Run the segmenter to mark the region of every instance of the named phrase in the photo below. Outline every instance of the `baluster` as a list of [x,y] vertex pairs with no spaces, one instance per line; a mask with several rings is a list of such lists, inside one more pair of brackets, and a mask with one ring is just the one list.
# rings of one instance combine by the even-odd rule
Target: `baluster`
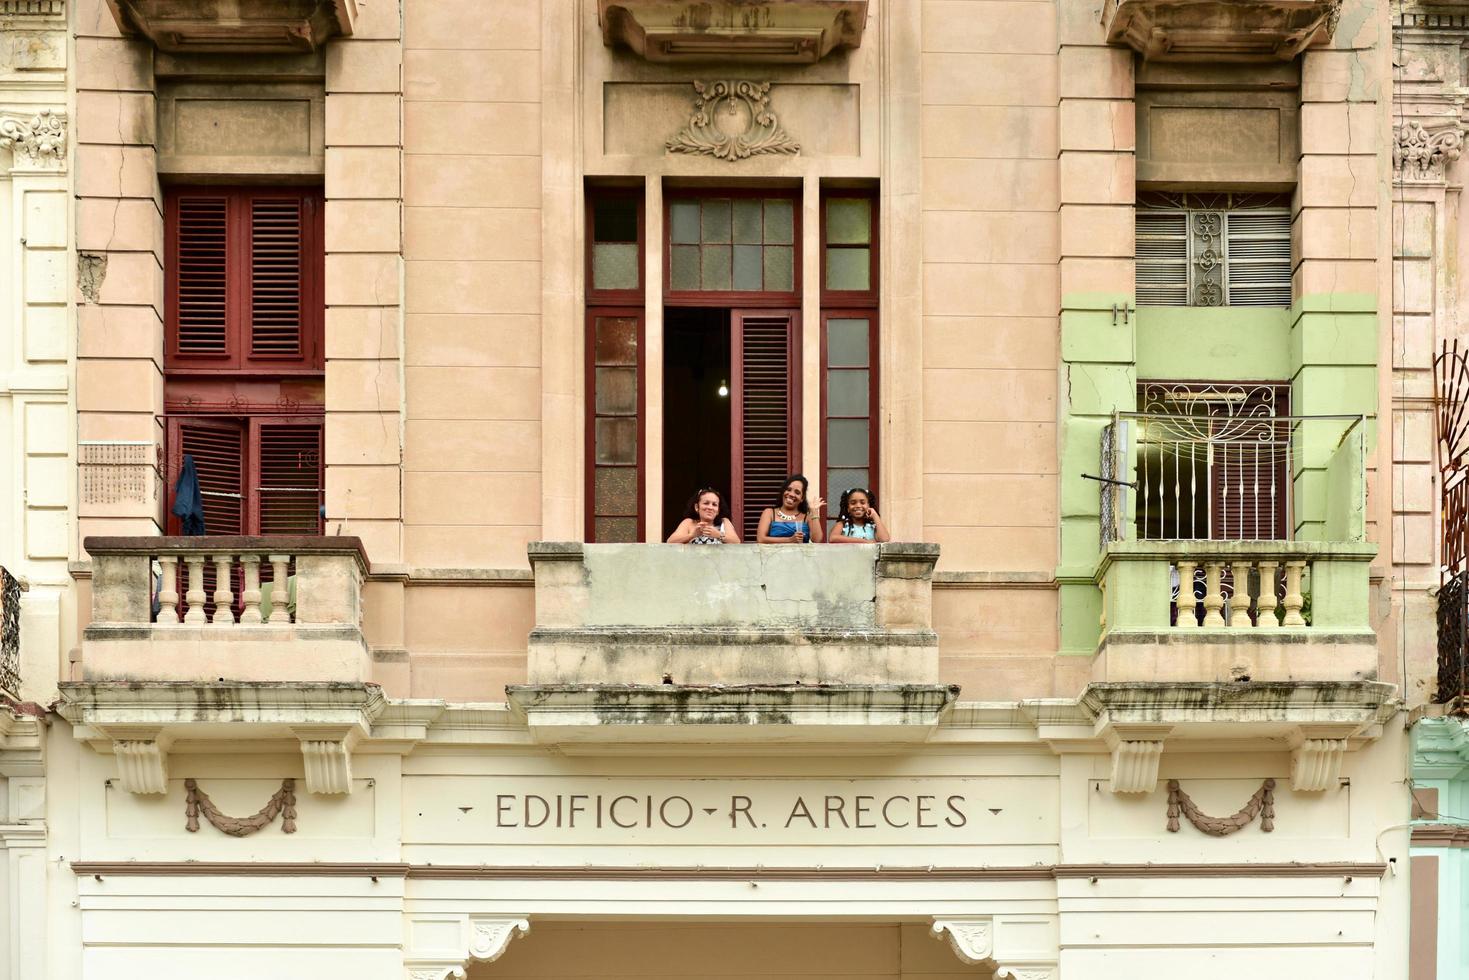
[[262,596],[260,585],[260,568],[261,556],[257,554],[245,554],[240,557],[243,568],[243,586],[242,597],[243,607],[240,617],[240,624],[257,624],[262,622],[260,606]]
[[162,576],[158,597],[159,601],[159,610],[156,622],[165,625],[175,625],[180,622],[177,609],[179,600],[178,585],[178,556],[159,556]]
[[188,574],[188,585],[185,597],[187,606],[184,622],[190,624],[202,624],[206,622],[204,607],[206,599],[203,570],[204,555],[186,554],[184,558]]
[[226,554],[213,556],[216,580],[213,596],[216,608],[212,619],[213,625],[234,626],[234,617],[232,607],[234,597],[231,585],[233,555]]
[[271,608],[268,623],[277,625],[291,622],[288,606],[288,593],[287,572],[290,556],[280,555],[269,555],[269,559],[273,570],[273,578],[271,596]]
[[1221,583],[1223,562],[1208,560],[1205,564],[1206,572],[1206,590],[1203,602],[1205,613],[1202,625],[1206,627],[1222,627],[1226,625],[1221,611],[1224,604]]
[[1249,609],[1250,605],[1249,582],[1252,562],[1238,560],[1231,563],[1234,586],[1232,599],[1230,604],[1231,610],[1229,625],[1235,628],[1249,628],[1251,624]]
[[1257,604],[1256,628],[1276,628],[1279,624],[1275,616],[1275,609],[1277,604],[1276,589],[1276,570],[1279,564],[1273,560],[1261,560],[1259,564],[1259,593]]
[[1197,628],[1196,603],[1194,592],[1194,583],[1196,562],[1188,559],[1180,559],[1176,562],[1179,582],[1175,628],[1189,629]]
[[1287,627],[1298,627],[1307,625],[1301,613],[1305,601],[1301,592],[1302,578],[1305,565],[1305,561],[1286,561],[1285,568],[1286,593],[1283,600],[1284,612],[1283,625]]

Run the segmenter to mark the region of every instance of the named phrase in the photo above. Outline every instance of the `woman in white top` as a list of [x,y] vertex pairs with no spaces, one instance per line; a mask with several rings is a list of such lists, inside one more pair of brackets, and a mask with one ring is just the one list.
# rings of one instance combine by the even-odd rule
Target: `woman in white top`
[[687,515],[667,539],[667,543],[705,545],[738,544],[739,539],[732,523],[723,513],[722,494],[711,488],[706,488],[698,491],[689,501]]

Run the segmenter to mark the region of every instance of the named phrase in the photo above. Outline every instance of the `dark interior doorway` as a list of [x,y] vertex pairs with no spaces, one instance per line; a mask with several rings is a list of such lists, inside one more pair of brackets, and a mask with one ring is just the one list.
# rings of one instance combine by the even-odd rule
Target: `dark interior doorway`
[[682,518],[689,498],[698,488],[713,487],[721,491],[728,509],[731,491],[730,348],[730,311],[726,309],[666,307],[664,331],[663,482],[662,537],[666,537]]

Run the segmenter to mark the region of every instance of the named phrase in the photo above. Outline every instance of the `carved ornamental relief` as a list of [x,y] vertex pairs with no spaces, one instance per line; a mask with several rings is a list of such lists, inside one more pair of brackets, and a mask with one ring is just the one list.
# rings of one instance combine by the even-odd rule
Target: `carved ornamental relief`
[[770,105],[770,82],[720,80],[711,82],[693,81],[696,95],[690,120],[666,145],[668,152],[706,155],[732,162],[763,154],[798,154],[800,147],[783,129]]
[[13,149],[18,161],[22,156],[35,166],[49,165],[58,166],[64,162],[66,154],[66,113],[57,110],[43,109],[32,115],[10,110],[0,111],[0,147]]
[[1417,121],[1409,121],[1404,125],[1394,127],[1394,139],[1392,147],[1392,159],[1395,175],[1399,180],[1414,182],[1443,182],[1446,177],[1446,167],[1461,156],[1464,140],[1462,132],[1457,125],[1430,131]]

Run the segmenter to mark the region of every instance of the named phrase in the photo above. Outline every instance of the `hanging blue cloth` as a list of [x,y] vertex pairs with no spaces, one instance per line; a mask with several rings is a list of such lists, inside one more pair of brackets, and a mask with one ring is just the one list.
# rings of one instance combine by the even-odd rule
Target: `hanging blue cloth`
[[206,535],[205,519],[200,484],[192,455],[184,454],[175,490],[175,500],[171,512],[180,519],[183,534],[189,536]]

